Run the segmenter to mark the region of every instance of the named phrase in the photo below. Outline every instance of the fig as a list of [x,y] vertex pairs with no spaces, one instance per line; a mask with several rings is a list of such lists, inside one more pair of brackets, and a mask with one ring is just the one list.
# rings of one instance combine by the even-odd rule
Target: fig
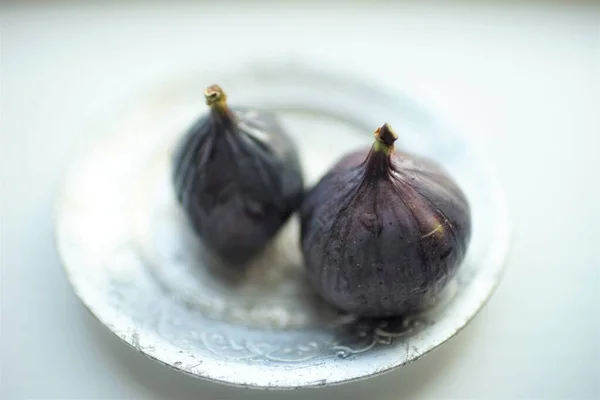
[[172,178],[177,198],[195,231],[208,249],[228,263],[243,264],[255,257],[267,244],[301,203],[303,195],[303,180],[300,164],[294,143],[285,132],[274,114],[264,110],[228,106],[226,93],[217,85],[211,85],[204,93],[209,112],[197,120],[176,146],[172,160],[173,166]]
[[358,316],[377,317],[401,316],[432,306],[443,288],[455,274],[465,256],[471,233],[470,209],[467,199],[458,186],[440,166],[427,159],[404,153],[396,153],[393,146],[398,136],[387,123],[375,130],[375,141],[372,147],[351,153],[341,158],[307,194],[301,208],[301,246],[309,279],[316,290],[326,301],[341,310]]

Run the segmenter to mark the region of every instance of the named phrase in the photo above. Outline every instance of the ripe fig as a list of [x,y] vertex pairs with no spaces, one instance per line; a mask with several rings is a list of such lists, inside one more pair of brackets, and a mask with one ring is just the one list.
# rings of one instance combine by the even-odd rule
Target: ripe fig
[[470,209],[466,198],[455,182],[436,164],[426,159],[393,151],[397,135],[387,123],[375,131],[375,141],[371,148],[345,155],[306,196],[301,209],[301,245],[309,278],[318,293],[327,301],[341,310],[357,315],[369,317],[401,316],[430,306],[445,285],[454,275],[465,256],[471,233]]
[[294,144],[284,131],[273,113],[243,108],[229,108],[226,95],[217,84],[205,89],[205,99],[210,111],[194,123],[178,144],[173,157],[173,181],[176,194],[194,229],[206,246],[227,263],[243,264],[258,254],[286,221],[293,211],[300,206],[303,194],[303,179],[299,161]]

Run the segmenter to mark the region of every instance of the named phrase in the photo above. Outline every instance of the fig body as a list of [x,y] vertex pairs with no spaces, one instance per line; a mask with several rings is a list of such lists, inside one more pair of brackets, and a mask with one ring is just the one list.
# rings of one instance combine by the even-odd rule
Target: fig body
[[301,203],[303,194],[303,180],[301,168],[294,144],[284,131],[273,113],[243,108],[230,108],[226,102],[226,95],[219,86],[213,85],[205,90],[206,103],[209,107],[209,112],[197,120],[177,145],[173,157],[173,182],[177,198],[185,211],[193,228],[206,246],[226,262],[240,264],[250,260],[260,252]]
[[436,164],[423,158],[394,152],[393,144],[397,137],[389,125],[385,124],[375,132],[376,140],[372,147],[346,155],[335,165],[306,196],[301,209],[301,246],[309,278],[318,293],[330,303],[340,309],[353,314],[370,317],[398,316],[428,307],[455,273],[465,256],[471,233],[470,209],[466,197],[454,181]]

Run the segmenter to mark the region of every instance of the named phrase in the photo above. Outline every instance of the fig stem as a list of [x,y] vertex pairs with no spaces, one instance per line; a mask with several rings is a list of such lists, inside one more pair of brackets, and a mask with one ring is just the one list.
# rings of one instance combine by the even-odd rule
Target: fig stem
[[394,150],[394,142],[397,140],[398,136],[388,123],[384,123],[381,127],[377,128],[374,135],[376,139],[374,146],[374,151],[382,151],[388,154],[392,153]]
[[222,110],[227,108],[227,96],[226,94],[219,85],[214,84],[210,86],[205,89],[204,93],[206,104],[212,108],[214,108]]

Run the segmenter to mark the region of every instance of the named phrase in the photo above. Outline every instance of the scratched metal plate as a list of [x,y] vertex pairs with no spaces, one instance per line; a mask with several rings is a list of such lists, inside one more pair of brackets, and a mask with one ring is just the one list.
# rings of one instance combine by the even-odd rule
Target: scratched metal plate
[[[504,196],[486,165],[463,139],[446,129],[403,96],[352,79],[289,65],[276,67],[252,67],[231,74],[200,72],[165,86],[123,114],[104,123],[86,144],[67,176],[59,199],[56,222],[57,242],[69,280],[78,296],[97,318],[124,341],[159,362],[195,376],[234,385],[268,388],[290,388],[327,385],[368,377],[399,367],[424,355],[457,333],[481,308],[497,284],[509,243],[509,227]],[[277,110],[299,146],[308,182],[313,184],[342,153],[371,143],[373,129],[387,120],[400,135],[398,147],[439,160],[457,180],[470,200],[473,214],[473,236],[468,255],[458,274],[433,310],[400,320],[368,321],[337,313],[314,295],[304,279],[298,245],[298,223],[294,218],[244,276],[228,276],[213,270],[214,262],[188,228],[174,199],[170,184],[169,154],[179,136],[204,109],[202,94],[205,86],[217,82],[227,91],[231,102]]]

